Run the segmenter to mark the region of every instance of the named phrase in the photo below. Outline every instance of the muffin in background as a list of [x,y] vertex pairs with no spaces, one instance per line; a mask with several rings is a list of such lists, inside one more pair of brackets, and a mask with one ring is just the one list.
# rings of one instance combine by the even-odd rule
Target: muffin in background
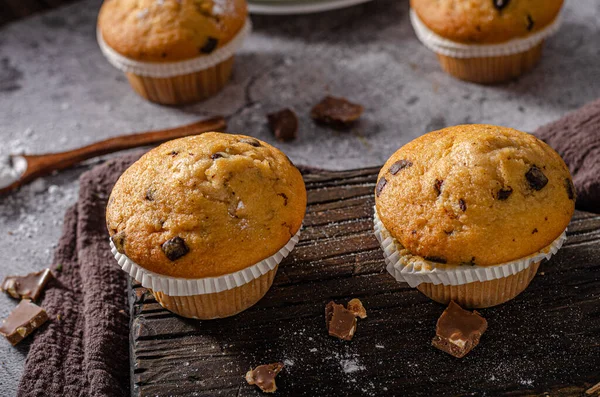
[[566,238],[565,231],[574,211],[575,194],[569,170],[557,153],[546,144],[532,135],[509,128],[487,125],[461,125],[428,133],[408,143],[391,156],[379,173],[376,190],[375,233],[383,248],[388,270],[398,281],[405,281],[432,299],[445,304],[453,300],[465,307],[483,308],[497,305],[512,299],[526,288],[536,273],[542,258],[547,259],[558,250]]
[[306,191],[301,173],[282,152],[266,143],[247,136],[218,133],[206,133],[201,135],[173,140],[150,151],[123,173],[111,193],[106,212],[107,227],[111,238],[112,251],[122,268],[151,291],[162,306],[184,317],[203,319],[227,317],[243,311],[261,299],[271,286],[280,261],[287,256],[297,242],[306,207]]
[[162,104],[177,105],[203,100],[219,92],[230,79],[234,58],[234,53],[242,44],[251,27],[247,14],[246,0],[105,0],[99,13],[97,31],[98,42],[102,51],[110,63],[125,73],[133,89],[144,98]]
[[459,79],[479,83],[495,83],[502,82],[515,78],[532,69],[540,60],[544,40],[559,29],[559,14],[564,0],[415,0],[411,0],[411,21],[418,37],[424,45],[435,52],[444,71]]

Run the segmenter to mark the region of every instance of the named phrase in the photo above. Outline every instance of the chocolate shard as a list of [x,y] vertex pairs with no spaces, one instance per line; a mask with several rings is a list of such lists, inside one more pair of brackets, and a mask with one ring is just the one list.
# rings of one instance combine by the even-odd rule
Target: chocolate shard
[[298,128],[298,119],[296,113],[290,109],[286,108],[277,112],[273,113],[267,115],[268,122],[271,130],[277,140],[284,142],[290,141],[296,139]]
[[169,260],[174,261],[186,255],[190,251],[184,240],[180,237],[175,237],[163,243],[161,247],[163,251]]
[[572,181],[571,178],[565,178],[565,188],[567,192],[568,198],[571,200],[575,200],[576,198],[576,191]]
[[500,189],[497,193],[497,194],[496,198],[501,201],[507,200],[509,198],[513,191],[512,187],[508,186]]
[[403,170],[403,169],[411,167],[413,164],[411,161],[402,159],[404,160],[401,160],[397,161],[389,168],[389,172],[393,175],[396,175],[399,171]]
[[364,319],[367,317],[367,313],[362,303],[359,299],[355,298],[351,300],[350,300],[347,305],[347,309],[351,312],[357,317]]
[[548,179],[542,171],[536,165],[532,165],[525,175],[530,187],[535,190],[538,191],[545,187],[548,183]]
[[438,197],[441,193],[442,186],[443,184],[443,180],[436,179],[434,182],[434,186],[433,186],[435,191]]
[[126,235],[124,230],[115,234],[111,237],[113,243],[117,251],[122,254],[125,254],[125,250],[124,247],[126,239]]
[[258,140],[251,138],[242,138],[244,139],[240,139],[240,142],[248,144],[254,147],[260,147],[262,146],[260,142]]
[[218,43],[218,39],[213,37],[208,37],[205,43],[199,50],[201,53],[205,54],[209,54],[213,52],[217,47]]
[[425,260],[438,263],[446,264],[447,262],[448,261],[444,258],[439,256],[427,256],[423,258],[425,259]]
[[248,384],[258,386],[263,392],[270,393],[274,393],[277,389],[275,381],[276,377],[283,368],[284,364],[279,362],[271,364],[261,365],[247,372],[245,378]]
[[341,305],[331,301],[326,305],[325,312],[326,322],[329,335],[340,339],[349,341],[353,338],[356,328],[357,323],[355,314]]
[[0,326],[0,335],[4,336],[13,346],[19,343],[48,320],[48,316],[44,309],[36,305],[29,300],[25,299],[24,298],[3,322]]
[[481,335],[487,330],[487,321],[476,311],[472,312],[463,309],[452,300],[448,307],[442,314],[438,320],[436,328],[436,335],[431,342],[433,346],[457,358],[462,358],[478,345]]
[[510,0],[492,0],[493,4],[496,9],[500,11],[505,8],[509,4]]
[[530,31],[532,30],[535,24],[533,19],[531,15],[529,14],[527,15],[526,28],[529,32]]
[[351,126],[354,122],[360,118],[364,110],[363,106],[351,102],[344,98],[328,96],[313,107],[311,111],[311,117],[316,121],[336,129],[345,129]]
[[387,183],[387,181],[385,177],[381,177],[383,178],[380,178],[376,186],[376,196],[379,197],[380,195]]
[[44,270],[26,275],[27,276],[7,276],[0,286],[0,290],[4,291],[14,298],[21,299],[29,299],[36,301],[48,282],[53,276],[49,268]]

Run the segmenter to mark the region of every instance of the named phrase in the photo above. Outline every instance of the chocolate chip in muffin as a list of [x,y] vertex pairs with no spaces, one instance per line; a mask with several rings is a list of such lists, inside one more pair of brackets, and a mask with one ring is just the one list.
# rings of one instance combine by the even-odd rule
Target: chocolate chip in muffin
[[500,11],[506,7],[510,2],[510,0],[492,0],[493,4],[496,9]]
[[205,54],[209,54],[213,52],[216,48],[218,44],[218,39],[213,37],[208,37],[206,42],[205,43],[199,50],[201,53]]
[[121,232],[115,234],[111,237],[114,245],[117,250],[119,253],[123,254],[125,253],[124,248],[126,237],[125,231],[121,231]]
[[437,256],[427,256],[423,258],[428,261],[433,262],[445,264],[447,263],[447,260],[445,258]]
[[509,185],[508,187],[504,187],[500,189],[497,193],[497,199],[503,201],[508,199],[511,194],[512,194],[513,190]]
[[527,172],[525,176],[531,188],[538,191],[545,187],[548,183],[548,179],[545,175],[537,166],[533,165]]
[[568,198],[571,200],[575,200],[576,196],[576,194],[574,186],[571,179],[569,178],[565,178],[565,188],[567,192]]
[[464,200],[462,199],[463,198],[459,199],[459,205],[460,209],[464,212],[467,210],[467,206]]
[[436,179],[434,183],[434,188],[438,197],[441,193],[441,189],[443,184],[443,180],[440,180]]
[[145,200],[149,201],[153,201],[155,200],[155,196],[156,192],[155,189],[151,188],[148,188],[145,195]]
[[393,175],[395,175],[400,171],[413,165],[411,161],[402,159],[402,160],[397,161],[389,168],[389,172]]
[[221,158],[223,158],[224,157],[222,153],[220,152],[216,152],[218,153],[215,153],[211,155],[211,159],[214,160]]
[[311,117],[316,121],[336,129],[345,129],[351,126],[362,114],[364,110],[363,106],[351,102],[344,98],[328,96],[312,108],[311,113]]
[[175,237],[162,244],[161,248],[169,260],[174,261],[186,255],[190,251],[186,244],[184,240],[180,237]]
[[383,176],[378,182],[376,186],[376,194],[378,198],[386,185],[387,184],[387,180]]
[[526,27],[528,31],[530,31],[532,30],[534,26],[534,22],[530,14],[528,14],[527,17],[527,25]]
[[288,108],[267,115],[268,122],[271,130],[276,138],[280,141],[287,142],[296,139],[298,128],[298,119],[295,112]]
[[534,228],[532,232],[532,234],[538,233],[538,229],[536,228]]
[[251,139],[240,139],[240,142],[248,144],[254,147],[260,147],[262,146],[260,142],[258,140],[249,138]]
[[474,266],[476,265],[475,261],[475,257],[472,257],[469,261],[465,262],[462,262],[461,265],[470,266]]
[[175,157],[180,153],[177,151],[172,151],[168,154],[171,155],[173,157]]
[[287,206],[288,202],[288,198],[286,194],[282,193],[278,193],[278,196],[282,197],[284,201],[284,206]]

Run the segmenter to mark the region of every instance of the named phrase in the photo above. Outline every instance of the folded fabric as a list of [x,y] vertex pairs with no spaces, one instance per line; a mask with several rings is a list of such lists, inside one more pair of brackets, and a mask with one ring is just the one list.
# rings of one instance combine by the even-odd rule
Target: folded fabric
[[80,180],[80,190],[78,202],[66,212],[63,233],[55,253],[52,269],[56,279],[49,283],[40,304],[48,313],[51,321],[35,334],[27,359],[17,395],[21,397],[28,396],[129,396],[129,312],[126,275],[115,263],[109,247],[105,222],[105,208],[111,188],[123,171],[139,157],[138,153],[110,161],[84,174]]
[[568,166],[572,175],[577,194],[576,209],[600,213],[600,100],[596,100],[556,121],[539,128],[534,134],[552,147],[561,155]]

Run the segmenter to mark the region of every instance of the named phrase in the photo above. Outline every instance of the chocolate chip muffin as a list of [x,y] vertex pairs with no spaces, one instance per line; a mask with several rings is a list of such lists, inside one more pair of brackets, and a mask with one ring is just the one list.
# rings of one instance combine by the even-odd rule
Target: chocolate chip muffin
[[411,19],[417,35],[425,45],[437,53],[443,69],[456,77],[474,82],[489,83],[504,81],[518,76],[533,67],[539,60],[544,39],[557,30],[558,26],[557,18],[564,0],[516,0],[411,0]]
[[[526,258],[552,245],[565,230],[574,211],[575,193],[568,167],[553,149],[532,135],[508,128],[489,125],[461,125],[429,133],[412,141],[393,154],[381,170],[376,187],[376,214],[386,235],[392,239],[403,257],[404,264],[419,262],[418,269],[455,269],[459,271],[497,266]],[[467,306],[479,306],[458,297],[454,299]],[[450,301],[446,295],[441,301]]]
[[[301,173],[281,151],[266,143],[247,136],[218,133],[208,133],[170,141],[150,151],[134,164],[120,177],[111,194],[106,212],[107,226],[116,251],[154,278],[202,280],[243,272],[235,283],[245,285],[244,279],[256,273],[256,269],[243,273],[248,269],[270,258],[277,261],[272,269],[268,269],[272,279],[282,256],[289,252],[289,241],[296,240],[306,209],[306,193]],[[234,312],[245,309],[248,305],[231,305]],[[252,304],[265,294],[268,287],[253,298]],[[187,313],[191,317],[207,317],[201,312]]]
[[98,16],[98,37],[101,47],[111,63],[125,71],[133,88],[142,96],[155,102],[167,104],[180,104],[200,100],[217,92],[229,78],[233,61],[233,52],[240,44],[249,27],[247,20],[247,5],[245,0],[105,0]]

